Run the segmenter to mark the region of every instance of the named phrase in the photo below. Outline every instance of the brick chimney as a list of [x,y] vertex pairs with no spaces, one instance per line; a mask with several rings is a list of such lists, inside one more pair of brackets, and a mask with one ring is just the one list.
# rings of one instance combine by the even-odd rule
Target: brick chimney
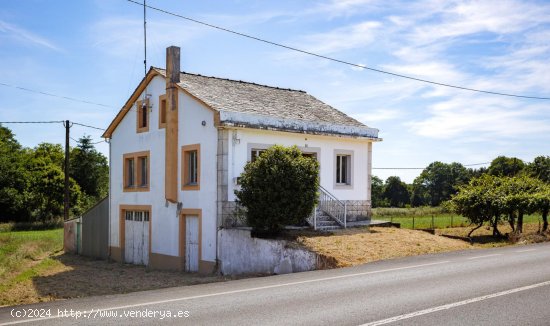
[[166,130],[165,153],[165,199],[175,204],[178,200],[178,126],[178,89],[176,84],[180,82],[180,48],[175,46],[171,46],[166,49],[166,88],[167,110],[166,115],[167,119]]

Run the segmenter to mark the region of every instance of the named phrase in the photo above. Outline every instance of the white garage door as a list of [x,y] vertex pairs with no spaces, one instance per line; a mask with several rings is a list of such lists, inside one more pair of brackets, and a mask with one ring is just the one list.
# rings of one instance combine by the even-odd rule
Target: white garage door
[[186,216],[185,221],[186,219],[185,249],[185,253],[186,271],[194,272],[198,272],[199,258],[199,233],[198,216]]
[[135,264],[144,265],[148,265],[149,239],[149,211],[125,211],[125,262]]

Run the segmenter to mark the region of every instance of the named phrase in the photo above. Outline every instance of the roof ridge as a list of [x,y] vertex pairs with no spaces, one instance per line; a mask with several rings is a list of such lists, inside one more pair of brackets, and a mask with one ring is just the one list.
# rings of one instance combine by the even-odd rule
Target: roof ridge
[[[270,88],[279,90],[283,90],[295,92],[299,92],[307,94],[307,92],[303,90],[287,88],[283,88],[275,86],[273,86],[251,82],[241,80],[237,80],[228,78],[217,77],[213,76],[209,76],[181,71],[180,74],[190,75],[195,76],[220,80],[235,82],[257,86]],[[167,69],[155,67],[152,67],[152,68],[161,70],[165,71]]]

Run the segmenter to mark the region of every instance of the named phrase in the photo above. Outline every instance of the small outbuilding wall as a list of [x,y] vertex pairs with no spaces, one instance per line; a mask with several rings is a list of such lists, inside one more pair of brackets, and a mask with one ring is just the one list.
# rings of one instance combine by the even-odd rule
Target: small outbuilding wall
[[108,259],[109,211],[109,202],[107,197],[106,197],[85,213],[80,220],[82,221],[81,228],[82,232],[81,241],[81,249],[80,254],[91,257],[102,259]]

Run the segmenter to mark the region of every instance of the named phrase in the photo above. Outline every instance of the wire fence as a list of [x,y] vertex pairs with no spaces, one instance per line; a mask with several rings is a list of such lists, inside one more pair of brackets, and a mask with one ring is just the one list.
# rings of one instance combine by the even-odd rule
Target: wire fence
[[386,216],[378,217],[374,216],[373,218],[377,220],[388,221],[392,223],[399,223],[401,228],[414,229],[434,229],[458,227],[464,227],[470,225],[470,222],[465,218],[461,216],[455,215],[442,215],[420,216],[416,216]]
[[[374,216],[373,219],[392,222],[391,223],[399,223],[401,228],[412,229],[440,229],[458,227],[467,227],[471,225],[471,222],[466,218],[459,215],[452,214],[434,215],[418,216],[413,215],[409,216]],[[540,221],[540,216],[535,214],[536,215],[528,215],[524,216],[524,223],[536,223]],[[508,223],[506,219],[501,219],[501,223]]]

